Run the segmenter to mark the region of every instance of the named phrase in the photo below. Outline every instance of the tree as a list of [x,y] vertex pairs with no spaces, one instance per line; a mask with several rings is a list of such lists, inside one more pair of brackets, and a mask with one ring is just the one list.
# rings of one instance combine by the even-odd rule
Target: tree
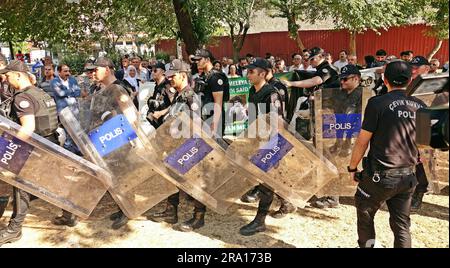
[[387,30],[389,27],[407,24],[417,13],[419,9],[418,5],[408,0],[374,0],[370,1],[352,0],[343,1],[335,0],[323,0],[317,2],[314,8],[322,12],[312,12],[310,19],[323,19],[328,17],[332,18],[336,29],[347,29],[350,34],[350,38],[349,49],[351,54],[356,54],[356,35],[365,31],[372,30],[378,33],[378,29],[383,29]]
[[270,0],[268,7],[273,13],[270,17],[279,17],[287,19],[289,36],[291,39],[295,40],[297,47],[301,50],[306,49],[299,35],[300,26],[299,22],[305,20],[305,16],[308,11],[309,6],[312,4],[310,0]]
[[427,24],[431,26],[431,30],[427,34],[437,39],[437,43],[431,52],[427,56],[428,60],[431,60],[441,47],[444,40],[449,39],[449,27],[448,29],[449,21],[449,2],[446,0],[434,0],[430,1],[428,0],[423,3],[424,8],[423,13],[423,17]]
[[215,4],[216,7],[219,7],[217,17],[222,19],[228,29],[228,33],[231,39],[233,50],[233,58],[237,63],[239,56],[240,52],[244,44],[248,31],[250,27],[250,20],[252,16],[257,9],[256,5],[260,5],[260,1],[250,0],[218,0]]

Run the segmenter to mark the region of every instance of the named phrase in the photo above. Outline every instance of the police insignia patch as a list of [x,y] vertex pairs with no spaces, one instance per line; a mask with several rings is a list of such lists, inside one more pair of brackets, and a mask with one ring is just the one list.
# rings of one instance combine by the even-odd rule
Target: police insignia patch
[[324,73],[328,73],[328,70],[327,69],[323,69],[322,72]]
[[220,85],[223,85],[223,80],[222,79],[218,79],[217,83]]
[[29,107],[30,107],[30,103],[29,102],[24,100],[25,101],[21,101],[19,104],[20,107],[24,109],[25,109]]
[[191,110],[194,111],[198,110],[199,107],[197,103],[192,103],[191,106]]

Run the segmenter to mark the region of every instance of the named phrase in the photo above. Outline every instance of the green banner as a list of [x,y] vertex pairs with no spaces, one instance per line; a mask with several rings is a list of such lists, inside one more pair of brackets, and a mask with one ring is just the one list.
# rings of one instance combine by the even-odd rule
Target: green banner
[[[238,135],[248,127],[248,117],[246,108],[248,100],[249,94],[249,89],[252,87],[247,78],[243,77],[237,78],[229,78],[230,92],[230,99],[227,106],[225,104],[225,116],[226,122],[224,135]],[[281,73],[273,75],[277,78],[281,80],[291,80],[293,75],[292,71],[287,73]]]

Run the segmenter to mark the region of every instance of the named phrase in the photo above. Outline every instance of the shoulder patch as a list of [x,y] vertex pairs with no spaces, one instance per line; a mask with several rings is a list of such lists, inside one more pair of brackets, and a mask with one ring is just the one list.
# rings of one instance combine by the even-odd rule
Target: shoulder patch
[[324,73],[328,73],[329,72],[328,69],[323,69],[322,72]]
[[196,104],[195,102],[191,104],[191,110],[193,111],[197,111],[199,107],[197,103]]
[[222,84],[224,83],[222,79],[218,79],[217,83],[220,85],[224,85]]
[[22,109],[25,109],[30,107],[30,105],[29,101],[24,100],[20,102],[19,105]]

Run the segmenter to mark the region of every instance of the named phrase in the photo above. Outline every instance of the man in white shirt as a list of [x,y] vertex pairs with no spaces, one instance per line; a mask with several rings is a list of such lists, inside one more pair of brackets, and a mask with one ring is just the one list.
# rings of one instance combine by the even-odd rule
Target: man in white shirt
[[298,53],[294,53],[292,56],[292,60],[293,64],[294,65],[290,66],[289,71],[290,72],[297,70],[301,70],[302,62],[302,55],[301,55]]
[[340,73],[341,68],[347,65],[348,64],[347,57],[348,54],[347,53],[345,50],[343,50],[339,52],[339,60],[335,62],[334,62],[333,66],[335,66],[339,71]]

